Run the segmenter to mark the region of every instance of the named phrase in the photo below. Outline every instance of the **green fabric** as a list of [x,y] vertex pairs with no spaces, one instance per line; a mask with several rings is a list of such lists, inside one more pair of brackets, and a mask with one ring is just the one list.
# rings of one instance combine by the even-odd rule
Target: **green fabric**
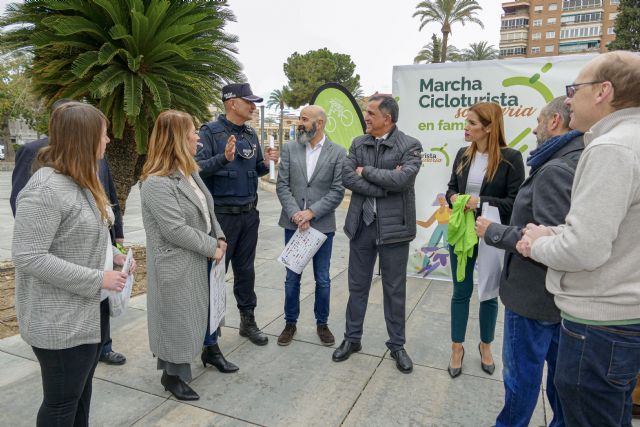
[[622,326],[629,325],[640,324],[640,319],[613,320],[609,321],[599,321],[583,319],[576,317],[570,315],[565,312],[561,312],[561,317],[575,323],[577,323],[595,326]]
[[465,278],[465,274],[467,259],[473,256],[474,248],[478,241],[474,228],[475,224],[475,218],[472,210],[465,211],[465,207],[471,195],[458,195],[453,205],[453,211],[448,223],[448,238],[449,244],[453,245],[458,262],[456,276],[458,282],[462,282]]

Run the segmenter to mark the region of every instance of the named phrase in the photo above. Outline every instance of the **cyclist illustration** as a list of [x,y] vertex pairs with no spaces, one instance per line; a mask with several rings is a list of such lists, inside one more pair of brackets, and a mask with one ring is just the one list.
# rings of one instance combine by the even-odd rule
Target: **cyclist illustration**
[[334,99],[329,101],[329,108],[327,114],[327,122],[325,128],[326,132],[331,132],[335,131],[337,124],[335,116],[339,118],[343,126],[348,127],[352,125],[353,121],[353,113],[344,107],[341,103]]
[[437,225],[430,238],[427,247],[437,249],[440,241],[442,240],[442,247],[447,247],[448,243],[448,225],[451,214],[451,210],[446,201],[444,193],[440,193],[436,197],[432,205],[440,207],[425,221],[416,220],[416,224],[422,227],[427,228],[437,221]]

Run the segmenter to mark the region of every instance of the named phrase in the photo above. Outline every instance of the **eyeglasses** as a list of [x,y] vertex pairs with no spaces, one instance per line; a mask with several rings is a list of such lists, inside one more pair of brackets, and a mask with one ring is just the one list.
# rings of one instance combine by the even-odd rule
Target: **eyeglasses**
[[574,84],[570,85],[566,85],[566,96],[569,98],[573,98],[574,96],[577,91],[577,87],[585,85],[590,85],[595,84],[604,83],[604,81],[594,81],[590,82],[587,82]]

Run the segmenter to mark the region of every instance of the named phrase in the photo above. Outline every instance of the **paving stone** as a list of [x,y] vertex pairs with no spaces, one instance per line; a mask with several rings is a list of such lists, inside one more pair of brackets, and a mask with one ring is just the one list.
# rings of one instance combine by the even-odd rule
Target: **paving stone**
[[[0,425],[7,426],[32,426],[36,424],[37,413],[42,401],[42,387],[39,364],[32,361],[0,352],[0,364],[4,373],[0,377]],[[110,382],[101,380],[94,377],[93,384],[93,392],[91,404],[90,423],[94,426],[120,426],[129,425],[144,416],[162,403],[165,399],[142,392]]]
[[[375,373],[350,413],[342,425],[346,427],[357,426],[388,426],[392,425],[405,426],[492,426],[503,404],[503,386],[501,382],[470,376],[461,376],[453,381],[445,371],[415,365],[413,373],[406,375],[399,372],[392,361],[386,359]],[[543,409],[539,407],[535,413],[531,425],[536,426],[545,425]]]
[[214,371],[206,372],[192,383],[202,398],[192,404],[196,406],[258,424],[272,426],[311,425],[337,426],[347,414],[379,362],[379,358],[358,354],[354,355],[347,361],[338,364],[331,361],[331,349],[310,344],[300,343],[285,349],[270,342],[268,346],[258,347],[248,343],[244,344],[233,353],[234,360],[240,367],[240,372],[230,375],[224,375]]
[[164,427],[187,426],[234,427],[240,427],[253,425],[240,420],[228,417],[195,407],[191,405],[178,402],[173,400],[170,400],[165,402],[143,418],[134,424],[135,427]]
[[[451,353],[450,324],[450,315],[426,310],[424,306],[418,305],[412,314],[407,325],[407,336],[412,338],[406,347],[411,349],[410,355],[415,363],[425,366],[446,370],[448,366]],[[467,328],[467,333],[464,345],[465,353],[463,364],[463,375],[468,374],[498,380],[502,380],[502,323],[497,323],[496,328],[495,339],[492,345],[492,352],[496,369],[492,377],[480,369],[480,357],[477,347],[480,341],[479,334],[479,323],[477,319],[469,318]]]
[[[116,366],[99,363],[94,376],[155,395],[166,397],[171,396],[160,383],[161,371],[157,371],[157,359],[153,357],[149,347],[146,311],[136,310],[128,310],[126,314],[120,318],[113,319],[112,330],[113,350],[121,352],[127,357],[127,361],[124,365]],[[229,328],[222,328],[222,335],[219,340],[219,344],[224,354],[229,354],[246,340],[238,336],[236,330]],[[193,378],[197,377],[205,372],[198,354],[191,365]],[[216,369],[210,367],[206,369]]]

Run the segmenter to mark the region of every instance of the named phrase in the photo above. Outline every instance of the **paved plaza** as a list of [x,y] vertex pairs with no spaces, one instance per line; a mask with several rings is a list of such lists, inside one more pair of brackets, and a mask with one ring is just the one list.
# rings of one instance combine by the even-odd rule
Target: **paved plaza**
[[[502,406],[504,391],[501,379],[502,305],[493,350],[497,369],[492,377],[481,371],[477,344],[479,340],[478,301],[472,301],[462,376],[452,380],[446,371],[450,352],[450,312],[451,283],[409,278],[407,285],[407,350],[415,364],[413,373],[406,375],[398,371],[384,344],[387,335],[384,321],[380,278],[374,277],[365,323],[362,352],[341,363],[331,362],[332,348],[321,346],[316,334],[313,312],[313,277],[311,269],[302,276],[301,313],[294,342],[288,347],[279,347],[275,342],[284,325],[283,314],[285,268],[275,260],[284,246],[283,231],[277,224],[281,207],[274,193],[262,189],[259,196],[261,221],[256,264],[257,321],[269,336],[269,345],[259,348],[238,335],[239,318],[232,290],[232,276],[228,275],[228,312],[220,343],[226,357],[241,368],[237,374],[223,374],[211,367],[204,369],[199,361],[193,363],[194,380],[191,384],[201,397],[199,401],[185,403],[175,400],[160,384],[160,376],[148,345],[145,295],[135,297],[125,315],[111,321],[114,349],[127,355],[127,364],[117,367],[99,364],[94,377],[91,420],[93,426],[418,426],[491,426]],[[33,426],[42,395],[39,366],[31,349],[18,335],[0,341],[0,426]],[[335,236],[331,269],[331,313],[329,323],[339,345],[344,331],[345,309],[348,297],[347,280],[348,241],[340,229]],[[13,221],[9,206],[10,172],[0,172],[0,260],[9,260]],[[128,243],[145,244],[138,190],[134,188],[128,200],[125,218],[125,236]],[[542,392],[531,425],[546,426],[552,417]],[[343,225],[346,209],[338,210],[338,223]]]

